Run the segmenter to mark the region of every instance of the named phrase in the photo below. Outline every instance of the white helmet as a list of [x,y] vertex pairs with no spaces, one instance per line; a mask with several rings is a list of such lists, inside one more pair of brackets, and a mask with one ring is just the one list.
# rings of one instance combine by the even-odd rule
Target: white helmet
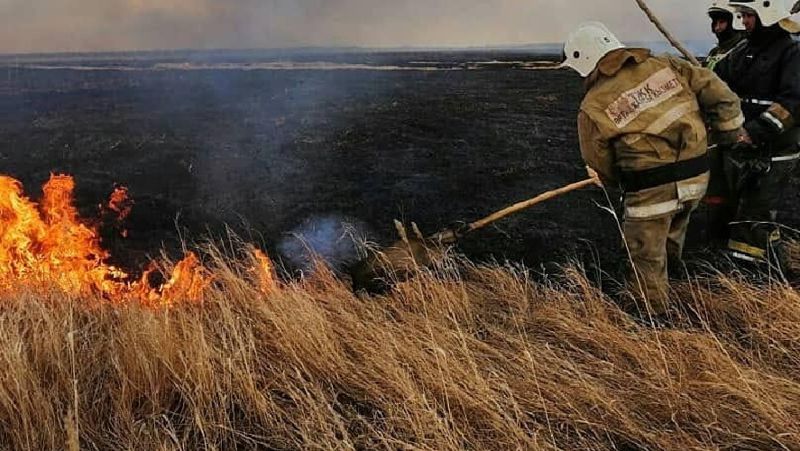
[[757,14],[763,25],[768,27],[773,25],[778,24],[787,31],[791,33],[800,33],[800,24],[790,19],[795,0],[759,0],[741,1],[730,1],[730,5],[736,8],[740,11],[745,10],[752,10]]
[[730,0],[713,0],[708,9],[708,13],[710,16],[715,12],[732,14],[733,18],[732,26],[733,30],[741,31],[745,29],[741,13],[735,8],[731,4]]
[[599,22],[587,22],[582,24],[570,34],[564,46],[565,59],[561,66],[571,68],[577,71],[582,77],[586,77],[594,71],[599,61],[611,51],[625,47],[605,25]]

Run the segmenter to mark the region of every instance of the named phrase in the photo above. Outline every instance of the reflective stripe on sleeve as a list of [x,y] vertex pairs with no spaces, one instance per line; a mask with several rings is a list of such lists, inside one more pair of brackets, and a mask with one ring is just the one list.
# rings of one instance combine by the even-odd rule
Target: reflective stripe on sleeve
[[784,130],[784,125],[779,119],[774,116],[768,111],[762,114],[761,117],[762,118],[767,121],[774,125],[779,132],[783,132]]
[[745,98],[746,99],[741,99],[742,103],[746,103],[756,105],[769,106],[773,104],[774,102],[770,100],[753,99],[749,99]]
[[800,153],[794,153],[796,154],[782,156],[774,157],[770,160],[773,162],[785,162],[800,159]]

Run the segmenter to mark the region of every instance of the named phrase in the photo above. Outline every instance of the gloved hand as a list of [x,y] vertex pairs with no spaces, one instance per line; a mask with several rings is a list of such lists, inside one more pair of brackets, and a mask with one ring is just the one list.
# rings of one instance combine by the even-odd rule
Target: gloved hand
[[463,237],[471,231],[470,224],[466,222],[462,221],[456,221],[450,225],[449,229],[453,234],[456,239],[459,239]]
[[744,163],[744,172],[751,174],[765,174],[771,171],[772,163],[768,145],[763,141],[759,144],[754,144],[752,140],[749,136],[740,138],[737,143],[732,146],[732,150],[739,153],[739,158],[743,159]]
[[717,144],[722,146],[731,147],[735,146],[738,144],[752,144],[752,139],[747,130],[743,127],[739,127],[738,129],[724,132],[717,132],[713,137],[713,141]]
[[599,187],[601,188],[603,187],[603,183],[598,173],[593,169],[587,165],[586,168],[589,178],[593,179],[595,184]]
[[751,141],[741,141],[733,144],[730,148],[733,152],[738,152],[743,157],[755,157],[760,148],[759,146],[755,144]]
[[754,175],[765,174],[770,172],[772,168],[772,163],[770,158],[762,156],[758,156],[744,160],[742,168],[744,174]]
[[751,143],[757,146],[764,144],[770,138],[773,133],[773,131],[765,122],[760,119],[756,119],[745,122],[744,127],[748,133],[751,139]]

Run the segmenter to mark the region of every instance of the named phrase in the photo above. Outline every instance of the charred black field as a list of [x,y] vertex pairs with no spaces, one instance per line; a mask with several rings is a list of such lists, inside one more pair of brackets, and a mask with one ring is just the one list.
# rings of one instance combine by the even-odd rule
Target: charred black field
[[[469,52],[298,54],[190,55],[80,56],[0,59],[0,172],[20,179],[33,199],[52,171],[75,175],[78,204],[84,216],[93,217],[116,183],[128,187],[136,205],[126,224],[127,239],[106,229],[103,242],[121,262],[131,264],[149,254],[180,249],[181,240],[224,234],[226,225],[247,239],[265,247],[276,260],[290,259],[299,247],[290,243],[298,231],[322,254],[338,258],[339,222],[348,221],[369,239],[383,244],[396,240],[392,220],[415,221],[426,234],[462,221],[472,221],[507,205],[585,177],[577,145],[575,118],[582,95],[581,79],[567,71],[542,69],[539,62],[553,57],[516,52]],[[565,196],[510,218],[464,239],[458,247],[471,258],[521,261],[532,266],[574,258],[613,271],[619,262],[617,227],[602,191],[594,189]],[[699,249],[703,215],[697,215],[689,249]],[[795,179],[785,201],[794,206],[800,196]],[[800,226],[800,215],[792,208],[786,225]]]

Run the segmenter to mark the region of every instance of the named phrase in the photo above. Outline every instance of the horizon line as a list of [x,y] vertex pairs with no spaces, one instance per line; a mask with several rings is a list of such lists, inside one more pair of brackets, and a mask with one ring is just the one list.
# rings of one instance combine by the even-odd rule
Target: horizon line
[[[5,59],[18,57],[61,56],[115,55],[132,54],[168,54],[212,52],[310,52],[318,51],[332,52],[402,52],[425,51],[480,51],[503,50],[520,50],[542,48],[560,48],[564,44],[557,42],[541,42],[537,43],[507,44],[464,46],[374,46],[357,46],[353,45],[331,46],[308,45],[304,46],[269,47],[252,47],[186,48],[142,49],[120,50],[93,50],[18,52],[0,53],[0,58]],[[665,43],[665,40],[654,40],[650,41],[629,41],[630,44],[648,44]],[[704,42],[707,40],[693,39],[682,42]]]

